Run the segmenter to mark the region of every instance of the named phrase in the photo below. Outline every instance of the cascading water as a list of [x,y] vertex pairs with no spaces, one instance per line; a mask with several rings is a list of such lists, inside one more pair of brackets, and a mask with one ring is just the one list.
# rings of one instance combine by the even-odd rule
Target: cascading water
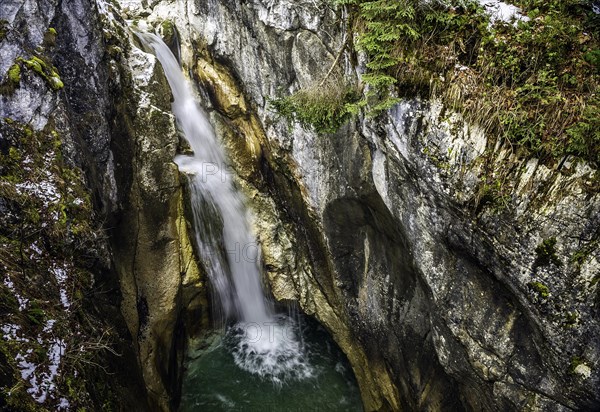
[[181,412],[248,410],[303,410],[362,411],[358,389],[347,360],[323,328],[309,319],[305,319],[297,313],[287,315],[275,313],[272,303],[264,294],[257,256],[249,256],[249,250],[258,251],[250,228],[248,212],[225,167],[225,155],[205,115],[197,104],[192,87],[186,80],[174,56],[158,36],[144,33],[139,35],[141,41],[154,52],[162,65],[172,90],[174,99],[172,108],[178,124],[194,153],[190,156],[177,156],[175,160],[181,171],[188,174],[197,245],[224,317],[238,322],[226,329],[225,336],[207,336],[199,349],[190,348],[184,381]]
[[[299,329],[294,319],[274,312],[272,303],[265,296],[261,281],[261,274],[256,256],[250,256],[248,251],[256,248],[255,239],[250,229],[248,214],[241,195],[236,189],[226,168],[226,159],[223,151],[206,116],[198,105],[191,86],[185,78],[175,57],[165,43],[156,34],[140,33],[139,37],[146,46],[152,49],[161,63],[171,88],[174,99],[172,109],[178,125],[193,151],[193,155],[179,155],[174,159],[181,171],[188,174],[197,243],[211,282],[218,295],[225,317],[237,319],[238,323],[229,329],[224,340],[234,357],[235,363],[243,369],[278,382],[309,377],[313,374],[313,369],[306,360]],[[220,220],[215,224],[215,214]]]

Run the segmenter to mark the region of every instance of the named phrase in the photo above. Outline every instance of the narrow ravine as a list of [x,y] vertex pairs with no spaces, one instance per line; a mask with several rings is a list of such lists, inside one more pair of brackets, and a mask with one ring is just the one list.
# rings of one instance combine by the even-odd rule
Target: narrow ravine
[[[273,401],[284,397],[291,408],[296,406],[309,392],[320,391],[319,381],[323,381],[328,389],[316,397],[309,397],[300,403],[306,406],[328,404],[330,409],[348,410],[353,407],[361,411],[360,397],[348,362],[324,329],[313,322],[308,322],[296,312],[294,314],[277,312],[262,286],[258,246],[250,227],[249,217],[243,196],[235,187],[228,170],[226,156],[205,114],[197,103],[193,88],[184,76],[177,60],[166,44],[155,34],[143,33],[138,35],[146,47],[152,49],[161,63],[173,94],[172,109],[181,130],[193,153],[178,156],[174,159],[180,171],[188,176],[191,206],[198,252],[216,295],[216,325],[225,324],[225,333],[205,339],[194,353],[187,380],[184,384],[183,410],[192,410],[196,407],[207,406],[224,409],[258,407],[264,401],[265,391],[273,391]],[[224,373],[229,376],[214,380],[214,375]],[[239,383],[243,383],[244,390],[240,391]]]

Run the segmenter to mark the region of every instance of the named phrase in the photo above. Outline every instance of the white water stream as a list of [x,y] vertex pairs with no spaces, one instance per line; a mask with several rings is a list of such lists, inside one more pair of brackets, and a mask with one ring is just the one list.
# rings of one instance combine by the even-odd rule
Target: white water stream
[[205,114],[198,105],[191,84],[186,80],[176,59],[164,42],[154,34],[140,33],[139,37],[147,47],[152,49],[161,63],[171,88],[174,99],[172,109],[178,125],[193,151],[193,155],[179,155],[174,159],[181,171],[189,175],[190,191],[196,237],[200,255],[212,284],[217,293],[225,317],[234,319],[239,322],[229,329],[227,338],[237,365],[242,368],[258,375],[270,378],[277,382],[292,378],[299,379],[311,376],[313,371],[306,361],[301,338],[295,320],[285,315],[276,315],[272,304],[263,291],[255,238],[250,229],[249,218],[242,196],[236,189],[226,168],[226,157]]

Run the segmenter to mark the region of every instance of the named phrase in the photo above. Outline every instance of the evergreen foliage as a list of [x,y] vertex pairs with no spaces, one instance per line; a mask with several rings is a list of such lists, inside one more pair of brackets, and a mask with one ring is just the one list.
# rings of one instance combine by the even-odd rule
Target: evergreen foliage
[[513,2],[529,18],[511,24],[500,22],[492,23],[478,2],[467,0],[431,1],[409,0],[336,0],[351,8],[354,19],[353,29],[359,34],[356,46],[368,56],[367,72],[362,79],[371,86],[370,97],[378,96],[379,103],[371,106],[377,111],[385,110],[395,102],[390,95],[411,96],[418,94],[427,97],[433,94],[442,97],[450,107],[463,113],[466,118],[505,138],[525,155],[535,155],[546,161],[558,160],[567,155],[574,155],[600,165],[600,17],[592,9],[592,2],[584,0],[517,0]]

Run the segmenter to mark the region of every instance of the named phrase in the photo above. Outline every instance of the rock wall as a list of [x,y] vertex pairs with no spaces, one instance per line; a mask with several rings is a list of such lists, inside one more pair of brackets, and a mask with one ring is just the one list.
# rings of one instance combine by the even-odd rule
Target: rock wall
[[120,191],[120,210],[116,213],[111,233],[115,264],[123,297],[121,308],[136,346],[151,405],[161,410],[170,410],[176,407],[181,382],[183,351],[187,331],[184,327],[191,306],[197,306],[203,289],[200,272],[188,234],[188,224],[184,214],[184,197],[177,167],[172,161],[178,147],[178,135],[170,108],[170,89],[156,58],[133,45],[127,54],[133,82],[133,95],[127,95],[126,108],[135,110],[120,118],[126,139],[114,142],[113,150],[117,164],[126,166],[117,175]]
[[[10,206],[20,200],[18,187],[37,187],[34,196],[51,201],[31,207],[41,215],[32,221],[32,233],[39,233],[36,249],[41,241],[48,250],[36,264],[44,270],[55,261],[64,261],[66,275],[54,281],[51,273],[40,272],[40,285],[52,284],[57,293],[38,297],[41,307],[30,308],[33,296],[19,287],[27,282],[26,266],[19,264],[22,274],[11,270],[12,256],[6,257],[2,281],[13,286],[6,293],[15,294],[26,303],[1,321],[4,330],[34,310],[42,332],[24,322],[9,338],[16,342],[48,336],[51,353],[55,347],[58,354],[58,374],[43,375],[44,359],[32,376],[16,344],[1,352],[10,361],[1,382],[23,388],[23,400],[12,395],[7,399],[27,411],[32,400],[44,408],[100,408],[175,410],[181,385],[182,361],[186,335],[198,330],[203,308],[204,288],[188,234],[184,195],[176,166],[171,161],[180,142],[170,110],[170,89],[153,55],[143,52],[112,5],[104,2],[4,1],[0,11],[0,98],[3,123],[0,144],[3,158],[1,204],[19,219],[29,211]],[[22,161],[26,171],[35,166],[35,141],[54,143],[53,151],[42,156],[33,178],[17,182],[6,162]],[[46,237],[44,228],[51,224],[59,227]],[[64,313],[50,309],[62,304],[66,305]],[[92,278],[83,287],[82,272]],[[17,244],[9,234],[0,240]],[[41,320],[51,316],[56,318],[44,326]],[[31,180],[46,173],[48,181]],[[77,347],[87,354],[80,362]],[[17,187],[17,194],[3,189]],[[72,205],[65,201],[76,195]],[[36,389],[36,380],[45,382]]]
[[[0,156],[1,249],[15,252],[0,254],[3,343],[0,347],[0,385],[6,389],[18,384],[23,390],[9,402],[52,409],[68,406],[99,407],[102,399],[111,399],[128,408],[167,410],[177,408],[184,341],[205,315],[203,279],[190,246],[181,180],[171,160],[180,143],[169,107],[169,90],[154,57],[142,51],[121,18],[150,22],[181,46],[182,65],[199,86],[214,125],[229,151],[239,186],[248,194],[272,292],[279,300],[293,300],[327,327],[353,365],[366,410],[488,410],[509,409],[542,410],[599,409],[599,237],[600,203],[597,171],[569,158],[559,170],[520,157],[498,139],[466,123],[434,101],[406,100],[378,119],[356,117],[335,134],[321,135],[281,119],[269,103],[269,99],[319,84],[329,72],[359,84],[364,61],[349,50],[340,54],[348,40],[345,11],[326,1],[255,0],[238,2],[212,0],[103,3],[5,0],[0,11]],[[92,384],[75,379],[81,363],[99,361],[119,377],[90,373]],[[100,347],[99,358],[79,359],[70,351]],[[44,250],[26,235],[24,229],[44,232]],[[62,339],[83,324],[82,341]],[[45,377],[46,387],[33,387],[37,375]],[[102,330],[111,326],[110,345]],[[24,345],[41,340],[42,349]],[[91,228],[81,229],[79,222],[91,222]],[[57,361],[61,375],[51,374]],[[110,357],[115,347],[123,357]]]
[[8,410],[53,410],[75,408],[147,407],[146,392],[124,318],[118,310],[121,296],[112,264],[112,259],[102,222],[117,204],[117,186],[114,177],[114,163],[110,150],[113,91],[121,86],[111,78],[109,57],[96,5],[88,2],[24,1],[6,0],[0,8],[0,160],[1,257],[0,274],[2,284],[1,341],[2,362],[0,408]]
[[[520,158],[499,140],[466,123],[435,101],[406,100],[378,119],[358,118],[332,135],[321,135],[281,120],[269,105],[269,99],[318,84],[330,69],[346,39],[344,11],[321,1],[267,1],[227,2],[200,0],[147,3],[122,1],[124,15],[133,18],[144,16],[153,25],[172,20],[180,35],[182,63],[203,89],[214,125],[228,147],[242,187],[249,196],[273,294],[279,299],[298,300],[303,310],[319,319],[330,331],[353,365],[367,410],[495,410],[502,409],[549,410],[594,409],[598,407],[598,277],[600,261],[598,249],[598,172],[580,162],[569,161],[560,170]],[[360,57],[346,52],[337,63],[348,79],[360,81]]]

